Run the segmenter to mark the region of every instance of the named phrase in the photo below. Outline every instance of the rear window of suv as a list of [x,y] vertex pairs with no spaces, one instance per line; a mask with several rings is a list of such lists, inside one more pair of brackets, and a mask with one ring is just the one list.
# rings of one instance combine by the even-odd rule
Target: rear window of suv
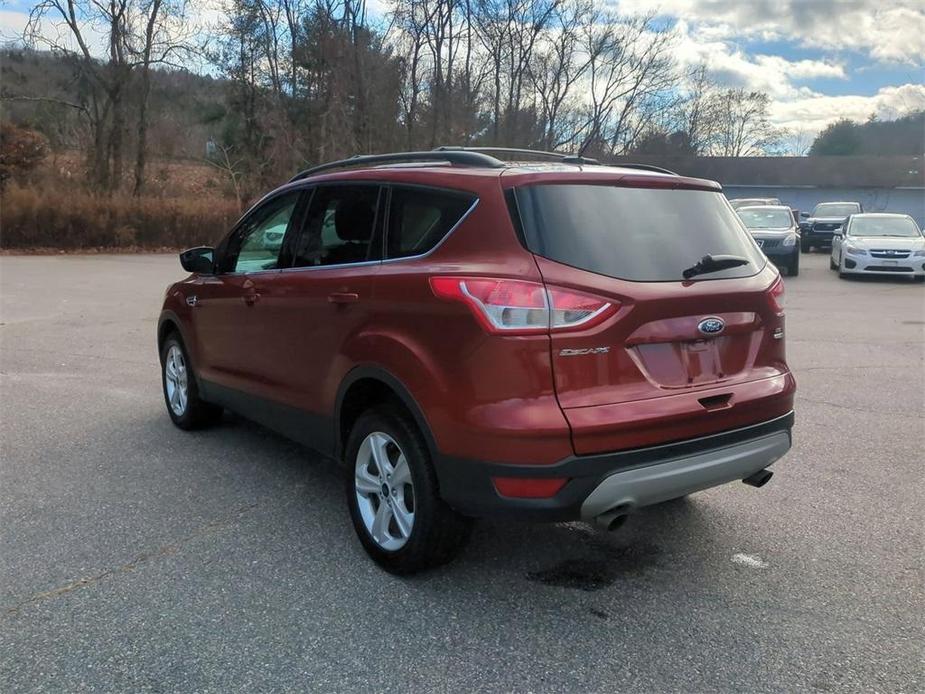
[[529,250],[548,259],[606,276],[633,281],[681,281],[684,269],[691,267],[705,255],[727,254],[747,258],[748,264],[698,276],[703,280],[752,276],[763,268],[766,260],[720,192],[632,188],[605,185],[547,184],[516,188],[515,193],[526,244]]

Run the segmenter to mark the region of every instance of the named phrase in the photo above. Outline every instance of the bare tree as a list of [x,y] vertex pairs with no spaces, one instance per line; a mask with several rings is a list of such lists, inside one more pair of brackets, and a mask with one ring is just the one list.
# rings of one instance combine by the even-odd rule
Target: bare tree
[[713,153],[720,156],[735,157],[762,155],[779,142],[782,134],[770,121],[768,112],[770,101],[768,95],[758,92],[749,92],[741,88],[729,89],[719,93],[716,98],[716,119],[717,135]]
[[235,197],[239,211],[243,211],[244,187],[244,182],[246,174],[245,167],[245,157],[236,155],[233,147],[216,144],[214,155],[204,160],[210,165],[214,167],[224,175]]
[[539,103],[544,129],[542,145],[545,149],[557,149],[574,139],[574,123],[568,119],[568,110],[578,99],[576,93],[577,87],[598,55],[592,52],[602,47],[601,43],[593,43],[584,51],[581,45],[582,35],[599,22],[601,14],[595,7],[592,0],[569,0],[557,6],[550,23],[551,31],[539,44],[529,68],[531,83]]
[[[32,8],[24,39],[32,45],[43,45],[53,51],[71,56],[77,61],[90,86],[88,113],[93,136],[93,148],[90,161],[90,170],[100,188],[109,191],[118,186],[122,177],[125,118],[124,92],[131,74],[132,64],[126,52],[125,34],[127,29],[128,0],[111,0],[104,2],[93,0],[43,0]],[[104,62],[97,60],[86,34],[88,26],[91,31],[98,31],[104,35],[108,60]],[[41,30],[41,24],[46,19],[65,26],[68,33],[58,39],[48,39]]]
[[589,69],[589,101],[586,120],[582,127],[584,142],[582,150],[594,149],[609,153],[621,153],[631,146],[633,141],[649,125],[653,114],[651,109],[665,93],[676,85],[676,74],[670,50],[674,40],[674,33],[656,22],[654,13],[611,21],[589,27],[585,39],[586,51],[593,56]]
[[130,26],[137,25],[142,29],[137,32],[126,32],[127,49],[134,57],[141,82],[139,92],[133,194],[138,196],[144,188],[148,143],[147,138],[150,118],[148,106],[150,96],[152,67],[158,65],[171,65],[174,60],[190,49],[195,30],[187,24],[185,0],[142,0],[130,17]]

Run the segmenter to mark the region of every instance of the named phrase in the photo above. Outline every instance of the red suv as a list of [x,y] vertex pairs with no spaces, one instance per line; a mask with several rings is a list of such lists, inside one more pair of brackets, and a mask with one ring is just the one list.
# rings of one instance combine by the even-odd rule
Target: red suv
[[464,542],[472,517],[503,516],[550,520],[585,519],[612,529],[632,510],[738,479],[759,487],[772,475],[766,468],[790,449],[795,381],[785,361],[783,283],[714,183],[643,166],[605,167],[579,157],[558,155],[549,163],[503,163],[497,151],[445,148],[440,151],[357,157],[308,170],[257,202],[215,248],[194,248],[180,255],[190,276],[168,288],[157,332],[167,412],[178,427],[189,429],[214,423],[225,407],[342,461],[347,469],[347,503],[358,537],[371,557],[392,573],[408,573],[447,561]]

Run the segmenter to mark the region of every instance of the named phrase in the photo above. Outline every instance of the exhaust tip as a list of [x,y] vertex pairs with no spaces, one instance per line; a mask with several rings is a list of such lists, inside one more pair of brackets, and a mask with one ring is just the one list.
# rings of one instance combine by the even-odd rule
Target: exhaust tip
[[757,488],[764,486],[771,478],[774,474],[769,470],[763,469],[742,480],[744,483]]
[[614,531],[623,525],[627,517],[627,512],[625,508],[619,507],[598,515],[594,518],[594,522],[597,528],[610,532]]

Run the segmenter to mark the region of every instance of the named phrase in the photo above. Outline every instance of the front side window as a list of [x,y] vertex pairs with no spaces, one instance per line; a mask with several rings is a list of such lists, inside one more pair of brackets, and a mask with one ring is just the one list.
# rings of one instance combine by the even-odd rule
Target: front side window
[[374,240],[380,188],[374,185],[334,185],[317,187],[312,198],[307,218],[294,250],[294,267],[311,267],[348,264],[380,259]]
[[635,188],[606,185],[550,184],[523,187],[515,190],[527,247],[534,253],[564,264],[615,278],[638,281],[682,281],[684,272],[707,255],[735,255],[747,261],[741,265],[702,275],[710,280],[754,275],[765,266],[766,260],[720,192]]
[[848,233],[852,236],[915,238],[921,237],[921,233],[913,219],[906,217],[856,217],[852,219]]
[[223,262],[223,271],[241,273],[270,270],[279,268],[279,262],[285,236],[299,199],[300,191],[291,191],[266,202],[247,217],[235,234],[229,246],[229,251]]
[[432,250],[462,218],[474,203],[476,197],[470,194],[415,188],[405,188],[397,187],[392,190],[387,237],[387,254],[389,258],[397,258],[420,255]]

